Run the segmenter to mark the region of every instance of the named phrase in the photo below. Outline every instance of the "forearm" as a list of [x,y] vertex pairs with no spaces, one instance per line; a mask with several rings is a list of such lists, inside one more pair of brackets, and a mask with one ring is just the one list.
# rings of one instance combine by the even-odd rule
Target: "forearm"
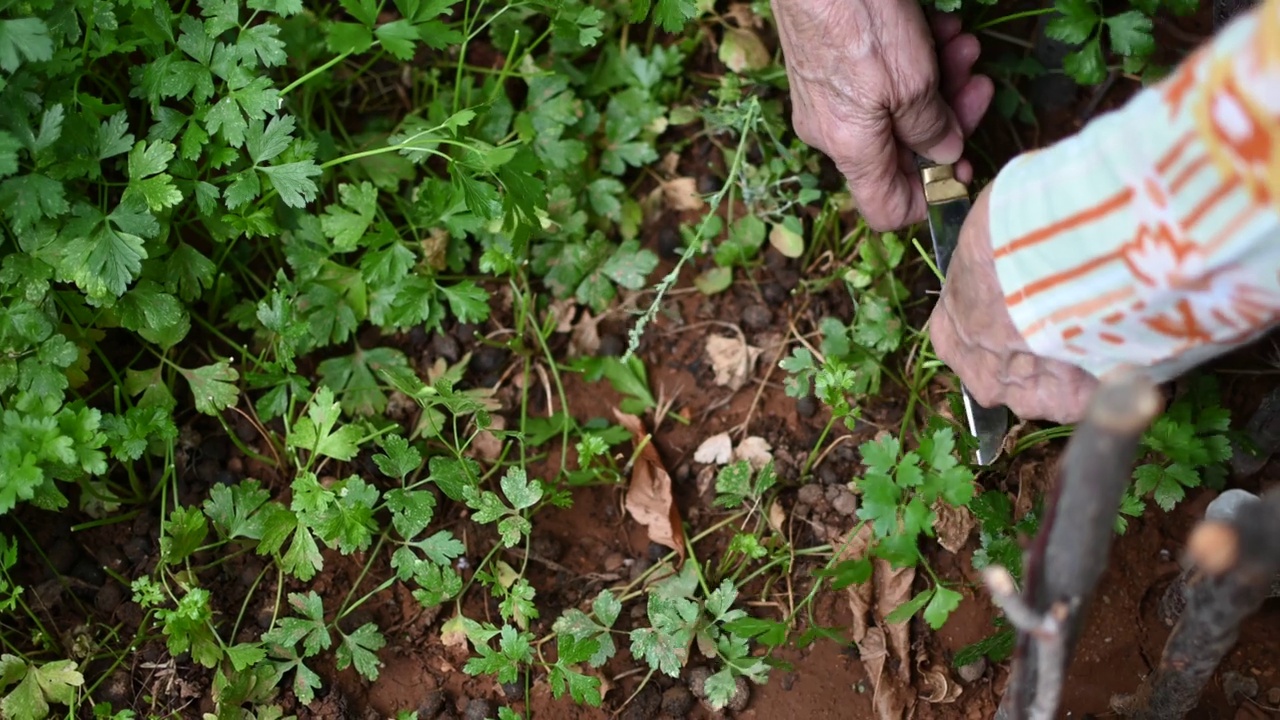
[[1002,171],[992,187],[990,228],[998,276],[1011,317],[1035,353],[1077,364],[1097,376],[1124,364],[1150,368],[1163,380],[1269,330],[1280,318],[1280,31],[1280,0],[1268,0],[1261,8],[1229,27],[1162,83],[1138,94],[1121,110],[1099,118],[1080,133],[1049,148],[1019,157]]

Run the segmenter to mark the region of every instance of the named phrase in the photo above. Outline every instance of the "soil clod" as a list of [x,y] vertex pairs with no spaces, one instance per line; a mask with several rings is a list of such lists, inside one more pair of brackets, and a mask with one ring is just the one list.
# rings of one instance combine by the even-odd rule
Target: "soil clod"
[[625,708],[621,715],[621,720],[652,720],[658,716],[662,702],[662,696],[657,687],[651,684],[646,684]]
[[482,698],[474,698],[469,701],[465,709],[463,720],[486,720],[494,715],[491,702]]
[[664,692],[662,696],[661,707],[663,713],[674,718],[685,718],[693,707],[694,699],[692,694],[684,685],[675,685]]

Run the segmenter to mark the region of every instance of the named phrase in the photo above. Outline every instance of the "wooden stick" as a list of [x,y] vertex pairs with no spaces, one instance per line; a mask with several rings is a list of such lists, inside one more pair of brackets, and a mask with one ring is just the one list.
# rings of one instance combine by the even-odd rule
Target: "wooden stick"
[[1259,500],[1241,505],[1229,520],[1206,520],[1200,523],[1188,540],[1187,549],[1195,570],[1185,589],[1186,604],[1166,644],[1159,667],[1144,682],[1135,694],[1113,698],[1112,707],[1121,715],[1139,720],[1178,720],[1197,707],[1201,693],[1221,661],[1237,641],[1241,623],[1258,610],[1269,594],[1280,565],[1280,491],[1272,491]]
[[[1019,630],[1010,683],[996,715],[997,720],[1050,720],[1057,712],[1061,690],[1095,588],[1106,567],[1116,516],[1124,490],[1128,486],[1140,436],[1160,410],[1161,402],[1155,385],[1141,375],[1125,375],[1105,380],[1094,394],[1084,422],[1076,428],[1064,454],[1059,482],[1050,498],[1042,527],[1024,562],[1026,583],[1020,599],[1030,614]],[[1009,594],[996,600],[1008,607]],[[1042,630],[1034,633],[1026,624],[1034,624]]]

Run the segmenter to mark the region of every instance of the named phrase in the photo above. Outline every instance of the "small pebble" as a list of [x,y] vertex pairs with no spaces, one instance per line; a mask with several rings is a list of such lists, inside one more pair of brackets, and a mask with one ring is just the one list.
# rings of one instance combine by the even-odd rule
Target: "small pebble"
[[492,704],[488,700],[481,698],[476,698],[469,701],[464,712],[464,720],[486,720],[493,716]]
[[515,682],[508,682],[501,685],[505,698],[509,701],[514,701],[520,699],[524,693],[523,685]]
[[750,687],[747,680],[743,677],[739,676],[735,678],[735,691],[726,707],[730,710],[736,713],[743,712],[749,704],[750,700]]
[[801,486],[797,492],[797,498],[798,502],[811,506],[817,506],[823,499],[823,489],[821,485],[811,483]]
[[424,720],[431,720],[437,716],[441,711],[444,705],[445,697],[443,692],[438,689],[433,689],[428,691],[423,701],[418,708],[418,717]]
[[681,255],[684,245],[683,241],[677,229],[670,224],[664,224],[659,227],[657,241],[659,254],[668,259],[676,259]]
[[742,314],[742,322],[745,327],[750,330],[761,330],[769,327],[773,320],[772,313],[768,307],[762,304],[755,304],[747,307]]
[[798,399],[796,402],[796,411],[802,418],[808,418],[812,417],[817,413],[818,407],[818,402],[814,396],[810,395]]
[[1272,687],[1267,694],[1267,702],[1272,708],[1280,707],[1280,687]]
[[844,485],[832,485],[831,487],[837,489],[834,500],[829,498],[832,508],[838,513],[843,516],[853,516],[856,512],[858,508],[858,504],[857,499],[851,491]]
[[622,568],[624,561],[623,554],[616,552],[611,553],[605,558],[604,565],[606,572],[615,572]]
[[111,615],[123,600],[123,591],[119,583],[113,581],[107,582],[100,588],[95,597],[95,606],[97,610],[105,615]]
[[712,673],[708,668],[699,666],[689,670],[687,686],[693,695],[700,699],[706,699],[705,683]]
[[430,344],[430,352],[436,357],[444,358],[447,362],[452,363],[456,362],[461,356],[461,348],[457,339],[451,335],[437,332],[432,337]]
[[454,337],[462,343],[466,344],[473,341],[476,333],[479,331],[479,327],[473,323],[459,323],[454,328],[451,333]]
[[554,561],[558,561],[561,557],[563,553],[563,545],[557,539],[544,535],[540,535],[533,538],[531,544],[533,552],[539,557],[546,560]]
[[692,476],[692,469],[689,463],[682,463],[676,468],[675,475],[675,479],[680,483],[687,483]]
[[789,291],[776,282],[771,282],[761,286],[761,292],[764,299],[771,304],[776,305],[780,305],[786,301]]
[[79,560],[73,567],[70,574],[75,577],[94,587],[99,587],[105,582],[106,578],[105,572],[95,559],[85,557]]
[[602,333],[599,338],[599,343],[597,355],[602,357],[606,356],[617,357],[622,355],[625,351],[627,343],[621,336],[613,333]]
[[66,537],[60,537],[46,550],[46,555],[55,572],[59,575],[66,575],[72,568],[79,554],[76,544]]
[[841,475],[834,462],[827,461],[823,463],[818,469],[817,473],[819,481],[824,484],[829,485],[841,482]]
[[654,684],[646,684],[631,701],[621,715],[622,720],[652,720],[658,716],[661,707],[662,695]]
[[1246,698],[1256,698],[1259,692],[1259,687],[1257,679],[1233,671],[1222,674],[1222,687],[1228,701],[1233,705],[1237,705]]
[[509,352],[504,349],[487,345],[482,345],[475,352],[470,362],[472,369],[482,374],[493,373],[501,370],[507,360]]
[[675,685],[664,692],[662,696],[661,705],[662,712],[674,718],[685,718],[693,707],[694,699],[690,691],[684,685]]
[[981,657],[974,661],[957,669],[957,673],[963,682],[971,684],[982,678],[986,671],[987,667],[987,663],[985,658]]
[[219,461],[209,458],[204,458],[196,465],[195,472],[195,476],[200,482],[211,486],[216,480],[218,473],[222,471],[221,465]]
[[151,544],[146,538],[136,536],[131,538],[124,543],[123,550],[129,561],[135,563],[141,563],[147,558],[151,550]]

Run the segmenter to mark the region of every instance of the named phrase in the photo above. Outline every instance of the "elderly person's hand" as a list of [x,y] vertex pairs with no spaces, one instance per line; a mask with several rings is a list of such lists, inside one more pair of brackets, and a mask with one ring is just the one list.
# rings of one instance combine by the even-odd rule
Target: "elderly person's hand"
[[[794,128],[800,139],[831,157],[850,184],[852,195],[868,225],[877,230],[895,229],[925,219],[925,204],[912,151],[938,163],[955,163],[961,159],[964,142],[989,106],[994,92],[991,79],[971,72],[980,52],[977,37],[961,33],[959,18],[940,14],[930,26],[917,0],[771,0],[791,87]],[[960,162],[956,174],[966,183],[973,173],[967,162]]]
[[1097,382],[1092,375],[1073,365],[1034,355],[1009,316],[996,270],[989,232],[989,187],[978,196],[962,230],[958,245],[951,259],[940,300],[935,307],[928,326],[937,357],[948,365],[959,377],[978,403],[991,408],[1004,404],[1022,419],[1072,423],[1081,419]]

